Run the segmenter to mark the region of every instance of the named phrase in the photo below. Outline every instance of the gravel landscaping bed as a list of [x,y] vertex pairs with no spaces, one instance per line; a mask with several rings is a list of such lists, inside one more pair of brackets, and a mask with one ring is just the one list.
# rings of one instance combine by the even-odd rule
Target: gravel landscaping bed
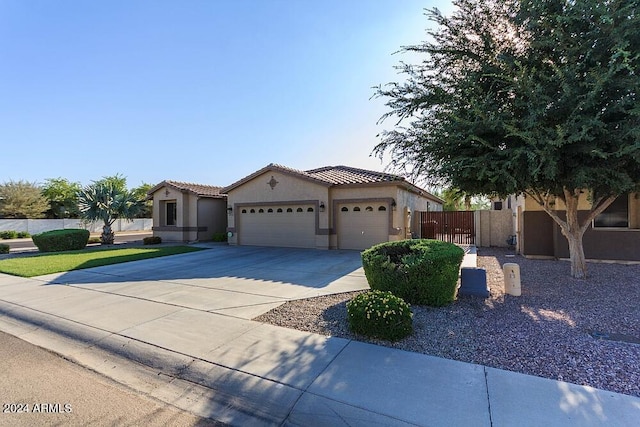
[[[478,266],[486,269],[491,298],[461,297],[448,307],[440,308],[412,306],[415,330],[412,336],[394,343],[354,335],[349,330],[346,318],[346,302],[360,292],[352,292],[289,302],[253,320],[326,335],[347,338],[467,362],[584,385],[640,397],[640,265],[589,263],[588,280],[571,279],[569,262],[546,260],[529,260],[519,256],[507,257],[509,250],[482,247],[478,251]],[[520,264],[522,280],[522,296],[516,297],[504,294],[502,266],[506,261]]]

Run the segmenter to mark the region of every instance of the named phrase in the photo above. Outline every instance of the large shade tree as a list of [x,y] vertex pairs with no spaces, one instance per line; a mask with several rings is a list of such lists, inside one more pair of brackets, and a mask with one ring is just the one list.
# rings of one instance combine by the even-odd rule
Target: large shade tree
[[137,199],[144,200],[143,206],[136,216],[138,218],[152,218],[153,214],[153,200],[147,200],[147,194],[150,189],[153,188],[153,185],[143,182],[140,186],[136,187],[131,190]]
[[[586,278],[586,267],[582,238],[594,218],[605,210],[618,196],[638,189],[640,177],[640,19],[637,0],[455,0],[456,11],[450,16],[444,16],[437,9],[427,10],[426,16],[437,25],[428,42],[403,49],[424,56],[419,64],[400,64],[407,81],[378,87],[376,94],[384,98],[390,110],[382,119],[394,117],[397,121],[394,129],[381,133],[381,140],[374,150],[379,156],[390,153],[392,165],[407,172],[453,186],[469,193],[524,194],[536,201],[557,223],[568,242],[573,278]],[[578,199],[587,196],[591,202],[591,209],[583,215],[578,216]],[[566,209],[559,210],[556,203],[559,199]]]
[[100,180],[96,181],[82,189],[79,194],[79,206],[82,217],[88,220],[103,222],[103,230],[100,237],[102,244],[113,244],[115,237],[112,227],[113,223],[118,219],[133,220],[144,205],[144,200],[140,200],[134,193],[126,189],[126,179],[124,182],[122,177],[117,175],[110,177],[106,177]]
[[82,188],[79,182],[70,182],[67,178],[48,178],[42,188],[42,195],[49,201],[50,207],[46,212],[47,217],[52,219],[71,218],[78,218],[79,214],[78,201],[78,194]]
[[42,218],[49,207],[47,200],[41,193],[41,189],[37,184],[21,180],[17,181],[11,180],[0,185],[0,217],[7,218],[33,219]]

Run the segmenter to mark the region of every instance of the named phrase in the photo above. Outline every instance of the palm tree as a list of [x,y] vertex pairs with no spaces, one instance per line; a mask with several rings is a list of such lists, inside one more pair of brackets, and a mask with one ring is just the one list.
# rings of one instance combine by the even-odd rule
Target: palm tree
[[472,195],[457,188],[453,187],[449,187],[442,192],[442,197],[445,202],[444,206],[444,210],[454,211],[461,210],[471,210]]
[[144,201],[137,198],[133,193],[116,185],[108,180],[99,180],[81,190],[79,194],[79,205],[81,216],[85,219],[93,221],[102,220],[104,224],[101,236],[101,244],[113,244],[115,235],[111,227],[115,220],[121,218],[121,219],[132,220],[138,213],[144,205]]

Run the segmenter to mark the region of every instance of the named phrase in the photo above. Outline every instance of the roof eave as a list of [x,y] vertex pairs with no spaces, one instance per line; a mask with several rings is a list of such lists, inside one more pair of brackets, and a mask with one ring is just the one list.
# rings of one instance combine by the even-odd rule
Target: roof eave
[[325,181],[314,178],[303,174],[297,173],[293,170],[287,169],[274,164],[269,164],[261,169],[243,178],[228,186],[221,189],[220,192],[226,194],[265,173],[276,171],[283,174],[291,176],[321,185],[329,188],[331,184]]

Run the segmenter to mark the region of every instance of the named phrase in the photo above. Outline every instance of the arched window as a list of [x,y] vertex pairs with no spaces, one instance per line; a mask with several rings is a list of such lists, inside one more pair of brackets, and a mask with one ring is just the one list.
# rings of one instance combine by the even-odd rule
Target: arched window
[[373,210],[372,206],[367,206],[365,209],[365,211],[370,212],[374,211]]
[[314,212],[314,208],[313,207],[309,207],[307,210],[307,212]]
[[287,208],[287,211],[285,211],[289,213],[293,212],[292,208]]
[[343,212],[348,212],[348,208],[346,207],[342,207],[341,210]]
[[282,208],[278,208],[277,211],[277,213],[282,213],[283,211],[283,209]]
[[250,211],[250,213],[255,213],[255,209],[252,208]]
[[360,207],[357,206],[353,208],[353,211],[359,212],[360,211]]
[[270,208],[266,211],[269,213],[273,213],[273,209],[271,208]]
[[299,208],[297,208],[296,212],[303,212],[303,210],[300,206]]
[[384,206],[379,206],[378,211],[385,211],[388,209]]
[[264,213],[264,209],[260,208],[258,211],[258,213]]
[[241,213],[247,213],[247,210],[246,209],[242,209]]

